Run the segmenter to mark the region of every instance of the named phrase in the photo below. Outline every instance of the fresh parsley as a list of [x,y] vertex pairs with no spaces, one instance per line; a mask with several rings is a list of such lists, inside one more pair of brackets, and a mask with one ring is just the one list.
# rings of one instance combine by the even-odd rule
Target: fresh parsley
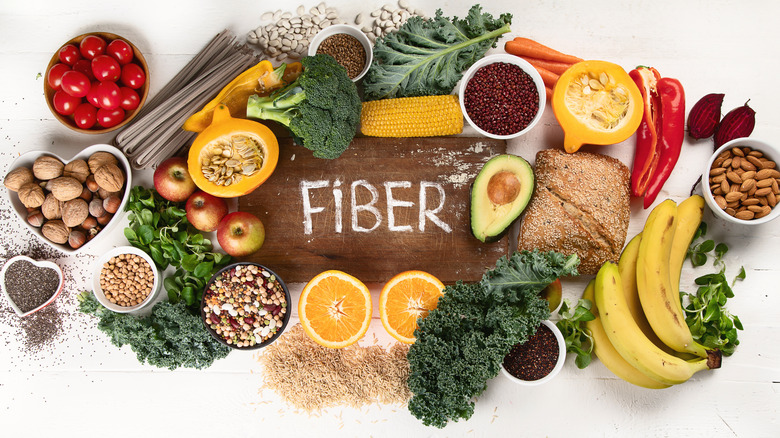
[[567,352],[576,354],[575,363],[579,369],[585,369],[590,363],[594,345],[593,338],[583,323],[596,319],[591,310],[593,303],[588,299],[580,299],[575,303],[567,299],[562,303],[559,313],[561,318],[556,324],[561,331],[565,340]]

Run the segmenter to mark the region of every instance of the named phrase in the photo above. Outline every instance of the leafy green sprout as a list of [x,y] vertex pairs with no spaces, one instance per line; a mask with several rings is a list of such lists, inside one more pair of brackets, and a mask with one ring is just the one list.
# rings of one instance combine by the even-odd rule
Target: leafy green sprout
[[590,364],[594,346],[594,342],[591,334],[584,324],[586,322],[596,318],[591,311],[593,304],[589,299],[580,299],[575,303],[568,299],[565,299],[558,313],[561,318],[555,325],[562,331],[565,342],[567,352],[576,354],[575,363],[579,369],[584,369]]

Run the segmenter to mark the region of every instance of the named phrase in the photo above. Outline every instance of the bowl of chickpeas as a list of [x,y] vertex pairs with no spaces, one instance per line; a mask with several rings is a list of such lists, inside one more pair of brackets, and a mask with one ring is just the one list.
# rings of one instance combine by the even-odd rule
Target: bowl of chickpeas
[[93,292],[97,300],[105,307],[117,313],[126,313],[140,310],[153,302],[160,285],[160,273],[151,257],[144,251],[131,246],[121,246],[113,249],[102,255],[99,259],[93,274]]

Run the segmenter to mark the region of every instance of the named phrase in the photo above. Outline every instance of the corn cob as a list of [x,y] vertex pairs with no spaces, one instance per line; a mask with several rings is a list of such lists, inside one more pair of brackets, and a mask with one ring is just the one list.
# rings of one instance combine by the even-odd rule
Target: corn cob
[[362,103],[361,122],[361,131],[363,135],[378,137],[421,137],[450,135],[461,133],[463,126],[463,118],[457,96],[451,95],[441,95],[437,96],[427,96],[385,99],[366,102]]

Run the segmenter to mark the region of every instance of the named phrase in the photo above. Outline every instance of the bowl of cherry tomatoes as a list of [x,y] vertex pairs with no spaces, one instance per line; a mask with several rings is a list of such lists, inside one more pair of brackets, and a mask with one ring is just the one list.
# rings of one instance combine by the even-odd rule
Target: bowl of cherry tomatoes
[[44,88],[47,103],[54,116],[66,126],[81,133],[100,134],[120,128],[136,116],[143,106],[149,91],[149,77],[147,63],[138,48],[126,39],[116,34],[105,32],[91,32],[73,38],[64,44],[54,53],[47,67]]

